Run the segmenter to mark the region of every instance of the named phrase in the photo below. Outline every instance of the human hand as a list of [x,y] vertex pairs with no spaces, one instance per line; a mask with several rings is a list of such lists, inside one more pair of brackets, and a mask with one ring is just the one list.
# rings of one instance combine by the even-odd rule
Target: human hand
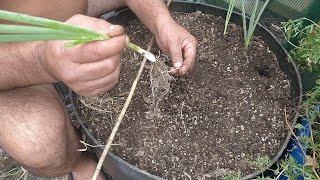
[[161,50],[165,52],[171,58],[173,65],[171,72],[175,75],[182,75],[186,73],[190,70],[194,63],[196,57],[197,39],[193,36],[186,30],[178,24],[173,20],[171,21],[164,21],[161,26],[157,29],[156,36],[157,43]]
[[45,66],[49,72],[56,81],[62,81],[78,94],[85,96],[94,96],[105,92],[111,89],[119,80],[120,68],[120,54],[121,52],[129,41],[128,37],[124,35],[124,28],[118,25],[113,25],[103,20],[98,19],[82,15],[76,15],[65,21],[67,23],[101,32],[113,38],[109,40],[93,42],[66,48],[64,47],[65,41],[52,41],[44,42],[45,55],[43,61]]

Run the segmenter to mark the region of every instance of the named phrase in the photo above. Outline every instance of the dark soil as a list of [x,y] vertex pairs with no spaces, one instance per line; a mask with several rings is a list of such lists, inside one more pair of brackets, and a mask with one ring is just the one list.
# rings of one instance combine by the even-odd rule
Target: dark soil
[[[189,176],[198,179],[218,179],[226,173],[241,170],[245,176],[255,170],[246,163],[255,159],[259,156],[268,156],[272,159],[285,137],[287,132],[284,121],[284,107],[290,105],[289,80],[281,71],[276,58],[260,37],[254,37],[251,46],[247,49],[243,48],[242,28],[233,24],[229,26],[227,37],[223,37],[224,19],[196,12],[191,14],[174,13],[174,15],[178,22],[193,34],[199,41],[197,60],[193,69],[185,76],[176,78],[171,83],[171,89],[169,93],[158,105],[162,116],[150,119],[146,117],[151,108],[150,101],[150,85],[149,70],[146,69],[124,120],[117,135],[112,149],[113,153],[134,165],[153,174],[170,179],[188,179]],[[110,94],[108,109],[113,112],[101,113],[82,107],[81,113],[86,125],[92,133],[101,143],[105,144],[117,115],[121,108],[125,98],[116,94],[128,92],[140,66],[141,57],[129,50],[125,50],[122,57],[122,70],[121,79],[119,83]],[[132,41],[140,45],[146,45],[152,35],[137,21],[132,21],[125,29]],[[154,49],[155,54],[159,51]]]
[[0,179],[2,179],[2,176],[6,173],[15,168],[18,166],[16,162],[10,157],[0,148]]
[[25,180],[65,180],[65,178],[64,177],[56,178],[52,178],[40,177],[33,175],[28,172],[24,173],[22,167],[13,159],[6,153],[0,148],[0,180],[16,180],[20,179]]

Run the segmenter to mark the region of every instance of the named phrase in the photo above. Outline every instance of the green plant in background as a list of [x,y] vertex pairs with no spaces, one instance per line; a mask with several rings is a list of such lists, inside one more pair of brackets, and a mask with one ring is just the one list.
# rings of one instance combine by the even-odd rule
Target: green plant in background
[[[286,37],[288,43],[292,45],[294,48],[291,53],[293,58],[302,70],[316,71],[320,71],[320,25],[306,18],[300,18],[295,20],[290,20],[287,22],[282,23]],[[297,39],[299,45],[295,45],[291,40]],[[307,23],[310,25],[305,25]]]
[[287,155],[289,156],[286,156],[285,160],[282,161],[277,164],[279,170],[281,170],[280,172],[276,171],[277,176],[278,175],[282,175],[288,178],[293,179],[297,179],[300,174],[301,176],[301,165],[297,163],[297,162],[293,156],[291,155]]
[[258,156],[255,160],[251,161],[248,162],[249,165],[253,168],[258,170],[263,171],[267,170],[272,164],[271,165],[271,161],[270,157],[266,156]]
[[[91,30],[71,25],[64,23],[43,18],[36,17],[17,13],[6,11],[0,10],[0,19],[17,22],[29,24],[34,26],[20,25],[14,25],[0,24],[0,42],[19,42],[32,41],[55,40],[73,40],[65,44],[66,47],[68,47],[76,45],[95,41],[104,40],[108,40],[111,38],[104,34]],[[134,44],[130,43],[126,46],[130,49],[141,54],[145,57],[152,62],[155,62],[156,60],[155,56],[151,53]]]
[[243,177],[242,172],[238,171],[239,172],[234,172],[226,175],[221,179],[225,180],[242,180],[242,175]]
[[[248,28],[247,27],[246,13],[245,6],[245,0],[241,0],[241,10],[243,26],[244,40],[244,44],[245,48],[249,48],[247,47],[249,46],[255,29],[262,15],[270,0],[266,0],[263,4],[259,12],[258,11],[259,0],[255,0],[255,3],[252,11],[250,17]],[[232,13],[234,8],[235,1],[234,0],[230,0],[229,2],[229,6],[226,18],[224,31],[224,35],[226,35],[227,27],[228,24]]]
[[320,79],[318,79],[315,88],[310,92],[306,94],[307,100],[303,102],[303,106],[304,118],[307,120],[310,127],[310,137],[306,137],[302,136],[300,139],[306,146],[308,150],[309,154],[306,158],[307,159],[306,164],[306,165],[310,166],[313,171],[315,176],[319,179],[320,161],[320,125],[319,121],[320,113]]
[[[297,63],[300,69],[303,70],[314,71],[319,72],[320,68],[320,26],[316,23],[309,19],[305,18],[301,18],[294,20],[290,20],[287,22],[282,23],[286,37],[288,43],[294,47],[294,48],[291,52],[293,58]],[[302,117],[307,121],[310,128],[310,137],[302,136],[297,138],[300,143],[306,146],[307,152],[304,156],[306,158],[304,166],[300,167],[297,171],[301,172],[306,179],[320,179],[319,175],[320,157],[320,126],[319,122],[320,110],[320,79],[317,79],[315,88],[306,94],[306,99],[303,104],[302,109]],[[292,41],[296,40],[297,45],[292,42]],[[297,125],[296,128],[302,128]]]

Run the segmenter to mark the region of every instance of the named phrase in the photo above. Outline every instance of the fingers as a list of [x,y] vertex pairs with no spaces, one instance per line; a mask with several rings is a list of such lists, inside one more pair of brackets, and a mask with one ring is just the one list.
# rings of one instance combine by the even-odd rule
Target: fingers
[[113,37],[121,35],[124,33],[124,29],[122,26],[118,25],[114,25],[104,20],[99,19],[82,15],[78,14],[78,15],[73,16],[69,19],[66,22],[73,25],[89,29],[97,31],[105,34],[111,37]]
[[79,65],[77,69],[78,73],[79,79],[84,82],[86,81],[90,81],[104,77],[114,72],[119,65],[120,63],[120,54],[117,54],[112,57],[97,62],[87,63]]
[[[182,75],[186,74],[192,67],[195,61],[196,56],[197,40],[192,36],[189,37],[184,39],[182,43],[177,47],[182,47],[180,50],[181,53],[183,53],[183,61],[180,68],[176,68],[174,65],[174,67],[170,69],[171,74],[179,76]],[[172,61],[174,61],[173,58]]]
[[63,47],[64,41],[49,41],[46,46],[45,61],[48,71],[58,79],[62,81],[77,93],[86,96],[92,96],[106,91],[113,87],[118,82],[120,71],[120,53],[126,46],[129,41],[128,37],[123,34],[124,30],[122,26],[112,24],[103,20],[98,19],[81,15],[75,15],[67,21],[67,23],[101,32],[112,37],[110,40],[93,42],[67,48]]
[[171,56],[172,64],[173,62],[173,67],[176,69],[180,69],[182,66],[183,58],[181,48],[181,42],[179,40],[175,40],[175,38],[173,41],[169,42],[169,51]]
[[97,89],[93,91],[88,93],[88,94],[82,96],[88,97],[91,97],[99,95],[104,93],[112,89],[117,83],[115,81],[115,83],[105,87],[98,89]]
[[129,41],[128,37],[124,35],[121,36],[118,36],[111,39],[110,40],[93,42],[77,46],[71,47],[69,47],[71,48],[66,50],[66,54],[71,57],[73,57],[73,62],[80,63],[85,63],[96,62],[119,53],[124,49]]
[[98,61],[114,55],[121,52],[129,42],[129,38],[124,35],[124,28],[119,25],[114,25],[106,21],[99,19],[82,15],[76,15],[67,20],[67,23],[93,30],[103,33],[113,38],[109,40],[103,41],[99,41],[76,46],[65,49],[66,56],[72,57],[73,62],[81,63],[85,63]]
[[195,60],[196,55],[197,41],[194,36],[193,36],[186,30],[183,27],[176,23],[171,23],[169,27],[159,29],[159,32],[157,36],[157,42],[161,50],[170,54],[170,57],[173,64],[173,68],[171,68],[170,72],[175,75],[182,75],[186,73],[192,66]]
[[188,39],[185,40],[183,44],[185,44],[182,50],[183,52],[184,59],[182,67],[179,70],[177,74],[178,75],[182,75],[186,73],[187,73],[187,71],[191,69],[195,61],[196,56],[197,40],[194,38],[190,38],[190,40]]
[[122,26],[118,25],[111,25],[108,27],[108,31],[103,32],[108,36],[111,37],[114,37],[119,36],[124,34],[124,28]]
[[119,79],[120,73],[120,63],[116,68],[116,70],[110,74],[106,75],[108,76],[103,77],[93,80],[80,83],[77,83],[77,87],[76,85],[73,90],[78,94],[85,96],[95,96],[105,92],[109,90],[116,85]]

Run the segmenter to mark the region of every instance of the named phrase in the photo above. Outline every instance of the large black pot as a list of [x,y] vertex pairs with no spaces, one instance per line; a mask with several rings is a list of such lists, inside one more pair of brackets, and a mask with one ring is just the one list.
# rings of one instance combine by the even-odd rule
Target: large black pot
[[[301,102],[301,94],[302,90],[300,77],[296,67],[285,50],[271,33],[267,29],[260,25],[255,29],[255,35],[262,37],[265,43],[269,46],[271,51],[276,55],[282,70],[288,77],[290,80],[292,102],[294,102],[295,107],[300,106]],[[111,153],[109,153],[103,165],[104,170],[110,174],[114,180],[157,180],[163,178],[152,175],[128,163]],[[225,9],[213,6],[196,3],[179,1],[174,1],[170,7],[171,11],[184,12],[188,13],[197,11],[218,16],[225,17],[227,11]],[[90,133],[84,125],[77,112],[75,97],[75,95],[70,91],[69,97],[71,101],[71,106],[69,106],[73,111],[82,129],[85,133],[87,135],[89,144],[98,145],[100,144]],[[136,17],[130,10],[124,10],[115,14],[107,21],[113,22],[116,24],[126,25],[131,20],[135,19]],[[272,159],[272,165],[276,162],[282,154],[287,145],[290,138],[290,133],[288,129],[286,139],[282,143],[278,151]],[[242,26],[241,14],[234,14],[230,21],[239,25]],[[244,179],[248,179],[253,178],[262,173],[261,171],[256,171],[251,174],[245,176]],[[103,148],[94,148],[93,151],[98,158],[102,154]],[[293,114],[291,120],[292,125],[294,125],[298,116],[297,114]]]

